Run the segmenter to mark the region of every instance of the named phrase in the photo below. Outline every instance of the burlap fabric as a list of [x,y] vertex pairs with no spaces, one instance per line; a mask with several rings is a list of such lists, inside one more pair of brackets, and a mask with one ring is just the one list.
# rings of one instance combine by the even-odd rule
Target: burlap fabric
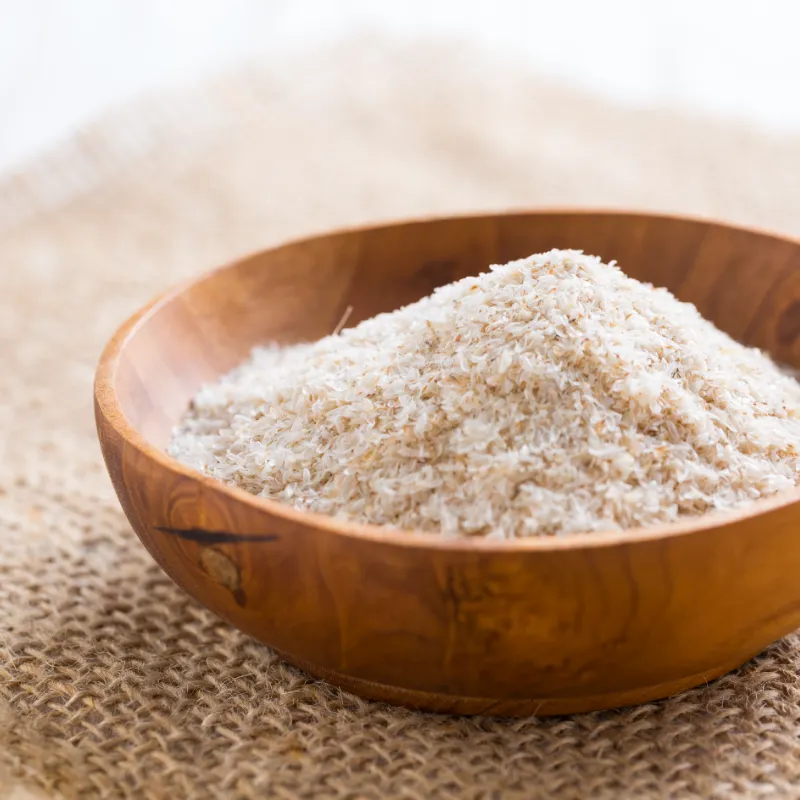
[[557,719],[510,720],[426,715],[368,703],[306,678],[187,598],[158,570],[130,530],[104,473],[92,425],[91,380],[99,351],[117,323],[172,282],[284,237],[368,220],[514,206],[599,205],[695,212],[800,233],[800,139],[773,139],[735,126],[650,111],[616,110],[456,48],[355,44],[309,58],[263,65],[201,89],[123,110],[0,187],[0,429],[0,751],[6,789],[13,776],[56,797],[206,798],[403,797],[800,797],[800,639],[790,636],[735,674],[669,700],[621,711]]

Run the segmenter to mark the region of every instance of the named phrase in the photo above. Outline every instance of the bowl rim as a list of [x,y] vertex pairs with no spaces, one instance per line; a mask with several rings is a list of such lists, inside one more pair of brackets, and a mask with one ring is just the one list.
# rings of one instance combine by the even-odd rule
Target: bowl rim
[[[226,484],[175,459],[146,439],[127,418],[119,403],[115,388],[116,372],[120,357],[127,343],[156,311],[190,288],[269,252],[335,235],[347,235],[427,223],[527,216],[625,216],[702,224],[767,237],[800,246],[800,239],[764,228],[727,223],[716,218],[610,207],[594,208],[568,207],[511,208],[500,211],[473,212],[406,218],[313,232],[268,245],[174,285],[140,308],[118,327],[103,349],[95,374],[93,393],[96,406],[106,422],[125,442],[143,456],[174,475],[189,479],[229,499],[296,525],[311,527],[323,532],[393,546],[464,552],[484,552],[496,554],[523,551],[548,552],[636,545],[695,534],[731,526],[800,502],[800,487],[755,501],[743,508],[725,512],[713,512],[682,521],[615,531],[579,532],[555,536],[535,536],[517,539],[457,538],[424,531],[388,528],[366,523],[350,522],[315,512],[305,511],[249,493],[238,487]],[[258,533],[240,533],[243,540]]]

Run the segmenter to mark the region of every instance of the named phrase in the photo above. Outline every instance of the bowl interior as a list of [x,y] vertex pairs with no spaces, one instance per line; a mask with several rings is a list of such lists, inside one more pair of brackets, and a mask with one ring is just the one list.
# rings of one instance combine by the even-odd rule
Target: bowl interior
[[800,243],[784,238],[702,221],[624,213],[530,213],[421,221],[332,234],[296,242],[258,254],[206,276],[164,297],[143,314],[124,335],[114,367],[114,386],[121,411],[136,430],[157,447],[164,448],[174,425],[199,387],[234,367],[256,346],[270,341],[288,343],[319,338],[333,331],[348,306],[352,306],[348,327],[380,312],[390,311],[430,293],[436,286],[484,271],[490,266],[554,248],[578,249],[617,262],[628,275],[672,290],[680,299],[694,303],[701,313],[739,341],[768,350],[780,363],[800,366]]

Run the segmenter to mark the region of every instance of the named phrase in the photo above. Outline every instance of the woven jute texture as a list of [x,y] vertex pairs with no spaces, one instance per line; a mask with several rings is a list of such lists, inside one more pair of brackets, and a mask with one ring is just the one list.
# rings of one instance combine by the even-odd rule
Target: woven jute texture
[[800,139],[768,137],[736,126],[654,111],[613,109],[457,47],[355,43],[309,57],[266,63],[188,92],[124,108],[0,186],[0,742],[0,781],[20,780],[55,797],[206,798],[357,798],[800,797],[800,637],[789,637],[732,675],[668,700],[619,711],[552,719],[459,718],[421,714],[366,702],[311,680],[189,599],[159,571],[133,535],[115,499],[95,441],[91,402],[92,371],[105,340],[127,315],[173,282],[288,236],[367,221],[461,211],[554,205],[612,206],[698,213],[800,234]]

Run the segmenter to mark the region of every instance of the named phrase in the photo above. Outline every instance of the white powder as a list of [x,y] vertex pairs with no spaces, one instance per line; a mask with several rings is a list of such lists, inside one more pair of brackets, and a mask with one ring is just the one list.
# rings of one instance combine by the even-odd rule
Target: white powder
[[795,486],[800,473],[800,385],[759,351],[741,346],[667,291],[628,278],[616,267],[574,251],[554,251],[493,268],[486,274],[452,283],[418,302],[312,344],[256,350],[249,361],[215,385],[201,389],[168,450],[186,463],[262,497],[346,519],[457,536],[522,537],[646,526],[738,506]]

